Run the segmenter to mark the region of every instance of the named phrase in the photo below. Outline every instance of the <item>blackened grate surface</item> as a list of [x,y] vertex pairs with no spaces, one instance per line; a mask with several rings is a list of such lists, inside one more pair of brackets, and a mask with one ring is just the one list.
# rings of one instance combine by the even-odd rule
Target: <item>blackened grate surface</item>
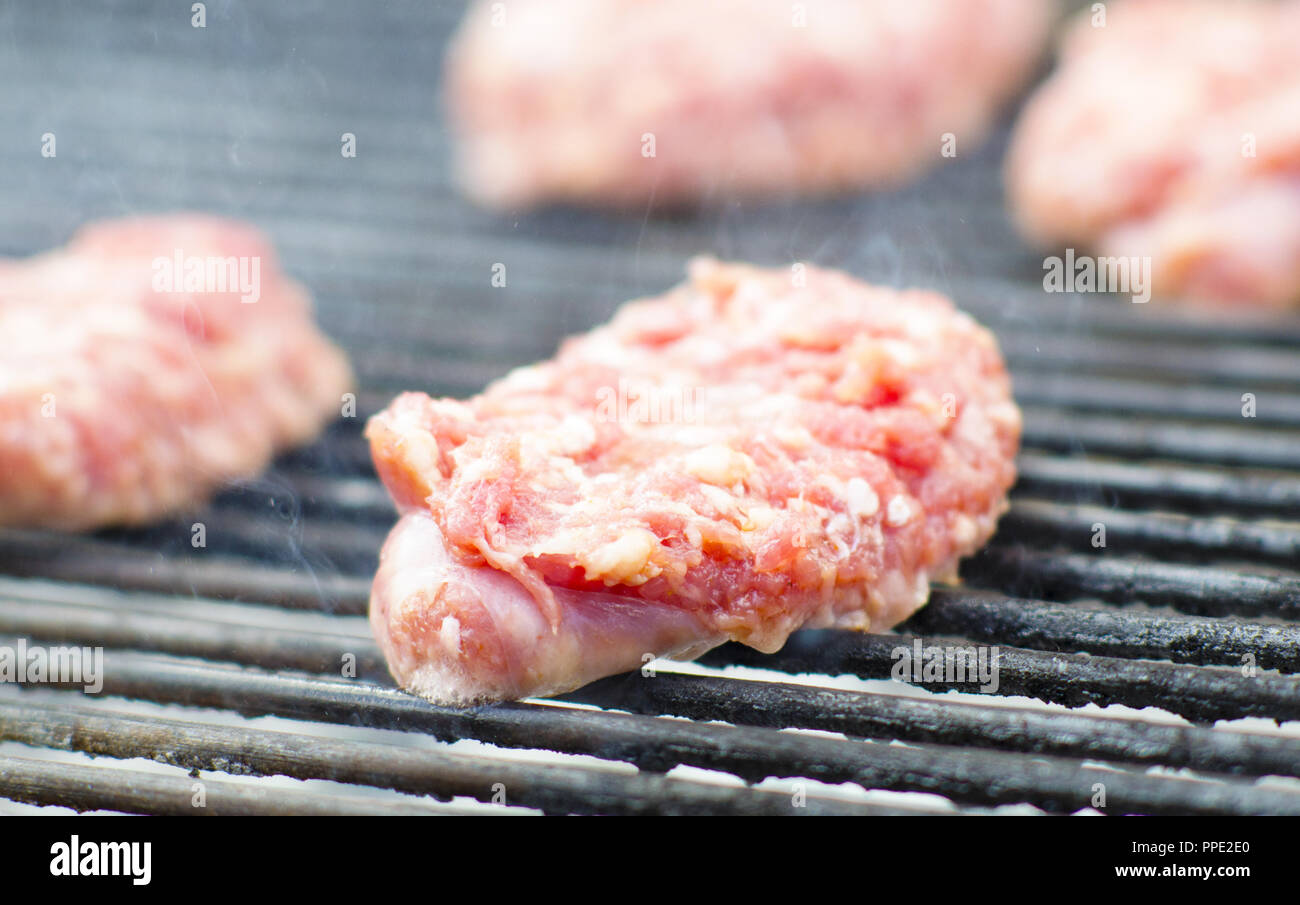
[[[194,517],[207,525],[207,548],[190,547],[190,519],[82,537],[0,530],[0,643],[66,641],[107,647],[104,692],[0,685],[0,808],[49,807],[192,813],[192,769],[200,770],[210,812],[462,812],[498,803],[555,813],[861,813],[978,811],[1005,805],[1069,813],[1104,802],[1106,813],[1300,813],[1300,768],[1300,357],[1300,323],[1197,318],[1121,300],[1042,293],[1040,259],[1017,242],[1002,211],[997,171],[1004,134],[900,193],[807,204],[725,204],[688,216],[652,218],[562,210],[502,216],[469,208],[449,186],[437,87],[442,50],[460,4],[208,3],[206,29],[192,28],[189,4],[121,2],[90,6],[63,1],[0,6],[0,252],[19,256],[61,243],[80,222],[97,217],[189,206],[249,218],[271,233],[291,271],[314,289],[323,326],[349,349],[362,381],[361,414]],[[603,320],[620,301],[669,287],[699,251],[770,263],[817,262],[887,283],[934,285],[999,332],[1027,418],[1021,482],[998,538],[897,635],[801,634],[775,657],[724,647],[699,664],[600,682],[560,702],[515,704],[463,712],[436,709],[391,688],[362,618],[378,547],[394,518],[358,437],[364,417],[402,388],[463,396],[512,367],[550,354],[561,336]],[[998,645],[1002,660],[997,694],[888,682],[894,647],[923,643]],[[356,159],[339,154],[342,133],[356,135]],[[489,284],[496,262],[507,265],[507,287]],[[43,134],[56,136],[57,157],[41,157]],[[1242,417],[1244,393],[1255,394],[1256,418]]]

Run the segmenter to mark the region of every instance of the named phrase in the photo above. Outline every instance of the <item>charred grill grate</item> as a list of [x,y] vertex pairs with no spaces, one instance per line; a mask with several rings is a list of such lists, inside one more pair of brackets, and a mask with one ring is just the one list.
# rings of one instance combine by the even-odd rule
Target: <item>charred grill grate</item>
[[[671,220],[558,211],[502,218],[466,207],[445,179],[446,142],[434,98],[440,51],[460,6],[410,1],[356,6],[321,3],[299,16],[253,3],[211,9],[206,30],[166,3],[124,10],[57,3],[3,16],[3,176],[0,251],[22,255],[59,242],[84,218],[186,205],[247,216],[272,232],[291,270],[313,287],[324,326],[348,346],[362,381],[359,415],[189,519],[83,537],[0,530],[0,641],[104,645],[104,691],[0,685],[0,795],[13,802],[160,813],[191,812],[191,769],[200,771],[211,809],[227,813],[468,811],[503,790],[508,805],[580,813],[792,813],[791,781],[810,780],[805,813],[971,812],[1020,803],[1059,813],[1088,807],[1100,782],[1111,813],[1300,813],[1300,762],[1300,714],[1300,365],[1294,355],[1300,324],[1187,317],[1114,299],[1045,295],[1037,285],[1039,261],[1014,240],[1001,209],[998,141],[902,193],[806,205],[730,205]],[[363,419],[402,388],[466,395],[513,366],[547,355],[561,336],[602,319],[619,301],[675,283],[686,256],[701,250],[776,263],[812,259],[887,282],[937,285],[1000,334],[1027,418],[1021,481],[997,539],[898,634],[804,633],[774,657],[726,646],[695,667],[604,680],[558,701],[458,711],[435,708],[391,688],[364,621],[369,574],[393,515],[358,436]],[[923,643],[998,645],[1001,687],[989,696],[888,684],[894,647]],[[41,158],[38,137],[57,134],[58,157]],[[207,548],[190,547],[191,521],[206,524]],[[339,155],[340,133],[357,135],[358,157]],[[495,262],[507,264],[508,287],[489,286]],[[838,784],[927,796],[846,793]],[[1242,417],[1242,394],[1255,394],[1256,418]],[[1106,525],[1107,547],[1093,547],[1094,524]]]

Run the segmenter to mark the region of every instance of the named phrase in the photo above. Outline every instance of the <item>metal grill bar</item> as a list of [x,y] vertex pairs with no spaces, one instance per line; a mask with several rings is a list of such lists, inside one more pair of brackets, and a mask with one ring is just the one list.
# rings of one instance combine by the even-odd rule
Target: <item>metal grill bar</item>
[[124,601],[114,606],[99,606],[65,602],[24,600],[21,605],[7,608],[0,617],[0,633],[79,645],[158,650],[178,655],[232,661],[251,665],[337,674],[349,655],[361,675],[386,678],[388,672],[363,620],[353,618],[334,620],[338,625],[324,626],[317,620],[271,610],[259,615],[257,607],[239,607],[170,601],[154,607],[143,601]]
[[1137,464],[1080,457],[1055,457],[1033,452],[1022,453],[1018,461],[1018,493],[1040,496],[1050,495],[1055,501],[1070,500],[1078,502],[1107,499],[1126,509],[1141,506],[1167,506],[1185,512],[1293,517],[1300,512],[1300,480],[1286,473],[1262,474],[1255,472],[1238,473],[1227,469],[1161,465],[1154,463]]
[[1300,471],[1300,450],[1293,433],[1246,426],[1234,429],[1171,421],[1137,421],[1125,418],[1105,418],[1052,411],[1029,405],[1022,407],[1025,416],[1024,441],[1027,448],[1071,454],[1083,451],[1138,460],[1171,459],[1188,462]]
[[[388,687],[335,678],[275,675],[221,665],[188,663],[166,656],[114,651],[104,693],[201,707],[232,707],[247,715],[267,715],[423,732],[444,740],[471,737],[506,747],[537,747],[630,762],[646,770],[665,770],[682,763],[760,780],[770,775],[801,775],[829,782],[852,781],[852,772],[842,765],[863,753],[858,746],[802,734],[759,732],[719,732],[716,726],[636,718],[624,714],[524,704],[465,710],[439,708]],[[564,696],[568,700],[653,716],[665,714],[731,722],[740,727],[815,728],[863,738],[894,739],[1186,767],[1207,771],[1253,775],[1290,772],[1300,754],[1300,739],[1111,718],[833,690],[778,683],[659,673],[653,679],[633,676],[608,679]]]
[[1105,555],[1049,553],[999,545],[987,548],[963,564],[962,573],[967,580],[982,587],[994,587],[1012,594],[1053,599],[1092,597],[1119,604],[1140,602],[1169,606],[1187,613],[1209,616],[1267,617],[1291,620],[1300,619],[1300,578],[1292,574],[1252,574],[1224,568],[1168,563]]
[[1237,666],[1249,662],[1266,669],[1300,673],[1300,627],[1229,622],[1211,618],[1156,615],[1103,609],[1084,609],[1075,604],[1058,604],[1011,598],[998,594],[935,589],[929,604],[905,624],[909,629],[930,634],[950,635],[981,641],[1055,651],[1082,651],[1108,657],[1166,659],[1182,663]]
[[[0,738],[118,757],[150,757],[190,768],[286,775],[376,785],[422,794],[482,795],[501,782],[517,802],[555,812],[591,809],[592,813],[662,813],[664,808],[691,812],[790,813],[788,795],[751,790],[721,789],[684,783],[680,789],[663,788],[680,781],[644,774],[631,775],[561,767],[523,768],[509,762],[352,741],[344,745],[282,732],[247,730],[101,713],[104,708],[13,706],[0,700]],[[1300,792],[1262,787],[1225,777],[1186,778],[1089,766],[1048,756],[1029,760],[992,750],[975,755],[941,746],[848,745],[830,740],[795,736],[789,746],[831,756],[821,773],[868,787],[935,793],[957,800],[987,805],[1029,802],[1054,813],[1087,808],[1096,781],[1105,783],[1114,808],[1146,813],[1300,813]],[[829,813],[863,812],[861,804],[826,800],[818,803]],[[721,741],[730,740],[740,729],[710,727]]]
[[748,725],[780,727],[795,726],[845,733],[851,736],[998,748],[1006,750],[1186,767],[1200,770],[1253,775],[1290,774],[1295,768],[1298,740],[1198,727],[1032,710],[1006,706],[986,706],[885,694],[860,694],[827,688],[660,673],[653,682],[620,677],[609,679],[567,695],[567,699],[646,714],[671,714],[698,719],[725,719]]
[[[167,557],[153,549],[142,555],[139,547],[92,538],[65,537],[42,532],[21,532],[0,530],[0,565],[6,574],[39,578],[54,575],[68,581],[155,592],[261,602],[285,607],[343,613],[364,613],[370,595],[370,579],[336,575],[331,564],[322,562],[318,570],[306,561],[293,563],[299,570],[270,567],[260,562],[209,555],[187,555],[184,550],[173,549]],[[188,547],[187,538],[179,542]]]
[[1158,343],[1108,338],[1103,342],[1091,337],[1075,335],[1064,337],[1057,333],[1024,334],[1001,332],[1000,337],[1004,352],[1011,362],[1050,363],[1066,370],[1151,376],[1159,380],[1203,380],[1238,385],[1257,392],[1267,388],[1300,386],[1300,361],[1286,349],[1270,349],[1257,344],[1241,345],[1208,337],[1210,342],[1196,343],[1174,340]]
[[[1115,298],[1064,293],[1045,294],[1030,282],[969,273],[953,289],[960,292],[963,307],[1000,330],[1021,323],[1042,332],[1057,331],[1071,336],[1080,334],[1099,338],[1120,337],[1157,344],[1174,340],[1214,345],[1226,341],[1264,348],[1288,348],[1300,343],[1300,319],[1262,312],[1253,314],[1239,309],[1228,312],[1194,311],[1156,306],[1143,309]],[[1025,262],[1032,266],[1041,266],[1041,258]],[[995,195],[994,203],[1003,203],[1003,198]],[[1160,375],[1152,375],[1155,380],[1165,381]]]
[[[1171,385],[1090,375],[1085,379],[1048,370],[1023,367],[1016,370],[1016,396],[1020,402],[1038,406],[1078,409],[1111,414],[1136,415],[1160,418],[1180,418],[1224,422],[1239,426],[1244,425],[1242,391],[1195,385]],[[1300,394],[1270,391],[1256,394],[1257,407],[1252,421],[1256,424],[1293,428],[1300,427]]]
[[[1262,674],[1247,678],[1236,669],[1047,652],[1003,646],[999,653],[999,694],[1023,695],[1069,706],[1123,704],[1137,708],[1154,706],[1202,723],[1253,715],[1284,720],[1300,719],[1300,678]],[[807,631],[793,637],[781,651],[769,655],[731,644],[705,655],[702,661],[720,665],[736,663],[793,673],[807,672],[856,675],[863,678],[889,678],[897,660],[892,654],[898,647],[911,648],[915,640],[927,645],[944,646],[944,639],[894,635],[855,635],[841,632]],[[926,680],[925,687],[936,689],[974,690],[971,683],[958,684],[941,678]]]
[[1047,538],[1068,547],[1087,549],[1093,547],[1094,525],[1104,525],[1106,547],[1187,557],[1203,557],[1207,554],[1249,561],[1290,565],[1300,561],[1300,525],[1282,525],[1205,517],[1196,518],[1161,512],[1131,512],[1119,509],[1082,505],[1064,505],[1019,497],[998,525],[1002,540],[1022,540],[1040,544]]
[[482,814],[484,809],[465,808],[414,799],[406,801],[343,794],[333,790],[327,793],[248,786],[229,781],[208,779],[202,781],[202,805],[196,805],[195,780],[178,775],[163,775],[123,769],[111,769],[62,763],[54,773],[46,761],[0,756],[0,796],[32,805],[68,807],[78,811],[99,810],[177,816],[260,816],[267,815],[334,816],[460,814]]
[[[728,788],[659,776],[553,765],[538,765],[355,740],[345,742],[287,732],[247,729],[117,713],[100,707],[11,703],[0,699],[0,738],[37,746],[119,758],[143,757],[190,769],[269,776],[282,775],[302,779],[318,779],[383,788],[446,799],[462,795],[490,801],[495,786],[503,785],[508,801],[552,813],[783,815],[791,812],[790,795],[747,788]],[[841,815],[906,812],[901,808],[885,808],[860,802],[807,797],[807,813]],[[1249,790],[1234,788],[1217,797],[1222,806],[1250,807]]]

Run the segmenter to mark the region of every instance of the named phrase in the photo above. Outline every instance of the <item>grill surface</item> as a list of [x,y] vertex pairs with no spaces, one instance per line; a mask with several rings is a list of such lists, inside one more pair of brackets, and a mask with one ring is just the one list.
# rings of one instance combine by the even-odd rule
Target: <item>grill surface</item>
[[[362,383],[358,415],[188,519],[74,538],[18,529],[0,532],[0,641],[67,642],[107,647],[103,694],[0,684],[0,811],[40,806],[189,814],[197,770],[212,813],[461,812],[502,804],[555,813],[937,813],[1017,806],[1067,813],[1089,807],[1101,782],[1108,813],[1300,813],[1300,744],[1300,358],[1300,322],[1197,317],[1111,298],[1044,294],[1039,258],[1016,241],[1002,211],[998,168],[1005,132],[903,192],[806,204],[729,204],[667,219],[560,210],[504,217],[469,208],[450,187],[436,88],[443,44],[462,7],[413,1],[363,4],[209,4],[207,28],[191,28],[189,4],[8,5],[0,13],[1,252],[18,256],[60,243],[84,219],[189,206],[249,218],[271,233],[291,271],[314,289],[323,326],[349,349]],[[938,287],[999,333],[1027,419],[1021,480],[996,540],[897,635],[804,632],[773,657],[728,645],[695,665],[663,664],[654,677],[613,677],[557,701],[457,711],[437,709],[392,688],[362,616],[379,545],[395,517],[359,438],[364,419],[402,388],[465,396],[513,366],[549,355],[561,336],[603,320],[618,302],[672,285],[695,252],[778,264],[801,260],[845,268],[873,281]],[[999,646],[999,692],[889,682],[894,647],[924,642]],[[207,548],[190,547],[192,521],[206,524]],[[358,157],[340,156],[343,132],[356,134]],[[44,132],[56,134],[57,157],[40,156]],[[489,285],[496,262],[507,265],[507,287]],[[1242,417],[1243,393],[1256,395],[1257,417]],[[1091,544],[1099,522],[1108,545]]]

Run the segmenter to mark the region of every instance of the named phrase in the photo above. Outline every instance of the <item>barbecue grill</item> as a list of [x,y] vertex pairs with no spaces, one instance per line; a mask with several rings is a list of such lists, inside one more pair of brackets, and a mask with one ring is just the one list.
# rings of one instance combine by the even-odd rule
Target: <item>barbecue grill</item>
[[[1300,814],[1300,357],[1300,323],[1199,316],[1113,297],[1044,293],[1039,258],[1015,239],[1003,211],[998,171],[1005,131],[904,191],[821,202],[714,203],[693,214],[638,217],[557,209],[506,217],[470,208],[451,186],[436,90],[442,50],[460,4],[209,4],[205,29],[192,27],[189,4],[78,5],[62,0],[0,15],[4,210],[0,215],[0,251],[17,256],[59,244],[86,218],[189,206],[249,218],[270,232],[291,272],[312,288],[324,328],[347,347],[360,378],[357,415],[197,513],[146,528],[76,535],[0,530],[0,642],[104,646],[103,693],[44,685],[0,686],[0,808],[192,813],[197,784],[211,813],[403,813],[532,810],[554,813],[928,813],[1024,811],[1204,814]],[[434,707],[393,687],[363,618],[378,549],[395,516],[360,439],[364,419],[404,388],[467,396],[512,367],[549,355],[561,336],[603,320],[618,302],[677,283],[695,252],[777,264],[804,261],[840,267],[877,282],[938,287],[999,334],[1026,420],[1020,482],[996,539],[898,633],[803,632],[773,656],[728,644],[693,665],[658,663],[650,673],[613,677],[561,698],[458,711]],[[895,648],[923,644],[998,646],[999,688],[891,679]],[[340,154],[342,133],[356,135],[357,157]],[[57,136],[57,156],[39,154],[45,132]],[[206,547],[192,546],[193,523],[206,526]],[[490,283],[496,263],[505,264],[506,286]]]

